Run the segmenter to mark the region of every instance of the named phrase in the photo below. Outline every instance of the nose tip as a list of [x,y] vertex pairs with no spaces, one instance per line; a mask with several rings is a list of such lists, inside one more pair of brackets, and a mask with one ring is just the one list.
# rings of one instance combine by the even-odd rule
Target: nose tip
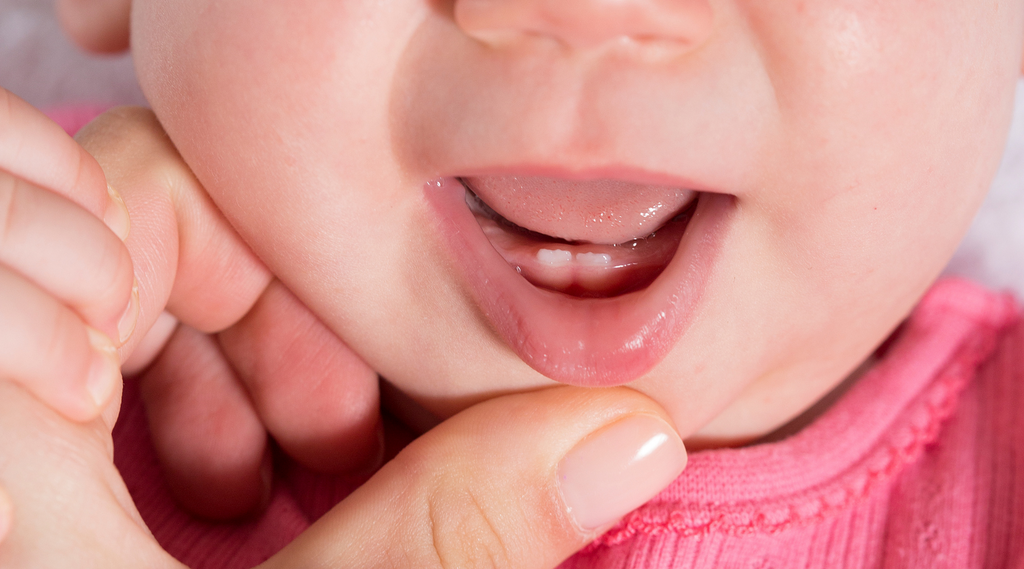
[[626,37],[639,42],[666,41],[692,47],[703,43],[711,31],[713,15],[708,0],[457,0],[455,6],[455,21],[465,33],[487,43],[495,43],[522,35],[550,37],[573,49],[586,49]]

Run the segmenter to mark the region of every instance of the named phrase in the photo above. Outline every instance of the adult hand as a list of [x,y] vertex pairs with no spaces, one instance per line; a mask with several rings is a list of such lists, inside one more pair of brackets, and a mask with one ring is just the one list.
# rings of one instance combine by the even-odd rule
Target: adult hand
[[[127,375],[157,363],[141,380],[143,397],[157,453],[178,504],[199,515],[214,518],[232,518],[250,513],[261,505],[270,487],[267,432],[295,459],[314,470],[326,472],[366,471],[379,465],[383,453],[376,374],[264,268],[221,217],[171,145],[150,112],[140,109],[118,109],[100,118],[77,138],[100,161],[113,186],[121,191],[137,225],[147,234],[134,236],[127,242],[138,271],[142,304],[139,332],[150,331],[140,346],[136,337],[120,354],[135,354],[123,367]],[[113,53],[129,49],[131,0],[56,0],[56,13],[70,39],[88,51]],[[202,367],[165,363],[184,354],[191,361],[203,361]]]
[[133,294],[133,265],[122,239],[130,232],[128,214],[116,194],[109,191],[99,165],[57,125],[17,97],[0,88],[0,378],[17,381],[69,418],[82,421],[92,420],[105,409],[116,412],[117,402],[109,403],[120,382],[115,347],[130,339],[138,310],[137,296]]
[[[665,413],[649,399],[627,388],[595,389],[559,387],[494,399],[465,410],[413,442],[365,484],[262,566],[268,569],[280,567],[404,567],[415,568],[468,567],[553,568],[628,511],[646,501],[678,475],[685,463],[685,452]],[[9,534],[0,547],[0,567],[84,567],[182,567],[159,548],[139,518],[110,457],[110,433],[101,420],[86,424],[69,421],[11,382],[0,383],[0,480],[7,490],[14,514]]]
[[382,453],[377,375],[273,276],[232,229],[174,148],[150,110],[120,107],[103,115],[84,128],[75,138],[101,165],[111,186],[119,191],[130,214],[133,229],[125,242],[134,263],[139,293],[138,331],[122,349],[122,355],[131,354],[123,369],[127,375],[146,369],[139,379],[154,445],[176,501],[193,513],[212,518],[229,518],[248,514],[261,505],[270,489],[268,431],[286,452],[305,465],[320,471],[341,472],[378,466]]
[[104,165],[39,111],[0,88],[0,292],[0,378],[17,381],[50,406],[72,420],[87,422],[101,414],[111,426],[119,409],[120,362],[131,353],[126,369],[142,369],[163,353],[141,381],[157,450],[178,501],[194,512],[212,517],[233,517],[252,511],[269,491],[267,431],[294,457],[317,470],[342,471],[378,465],[381,453],[376,375],[267,271],[223,219],[148,111],[139,108],[112,111],[82,131],[79,139]]

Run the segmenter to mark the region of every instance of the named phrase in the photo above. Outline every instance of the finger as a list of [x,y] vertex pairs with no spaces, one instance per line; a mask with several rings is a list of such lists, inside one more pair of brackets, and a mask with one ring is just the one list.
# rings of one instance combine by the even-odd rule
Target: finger
[[112,219],[120,215],[107,190],[104,174],[98,163],[59,126],[39,111],[16,96],[0,87],[0,170],[66,197],[101,219],[108,217],[117,224],[116,233],[123,237],[127,227],[122,227],[124,219]]
[[101,53],[114,53],[126,50],[129,46],[129,30],[130,0],[57,0],[57,14],[64,29],[79,46],[89,51]]
[[318,471],[341,472],[372,468],[378,465],[383,453],[382,432],[380,428],[378,385],[376,373],[315,316],[279,281],[273,281],[247,315],[237,324],[218,335],[223,350],[245,384],[263,423],[285,451],[304,464]]
[[132,294],[134,277],[131,259],[123,243],[97,218],[77,205],[60,196],[0,172],[0,262],[15,270],[75,310],[88,324],[101,331],[119,344],[126,340],[134,328],[138,309],[138,296]]
[[129,358],[122,363],[122,373],[127,377],[138,375],[154,361],[178,326],[178,320],[167,312],[163,312],[141,340]]
[[154,364],[140,379],[140,393],[146,408],[153,443],[172,493],[180,505],[195,514],[212,519],[230,519],[254,512],[261,507],[269,496],[271,472],[267,436],[244,392],[212,338],[185,326],[179,326]]
[[184,568],[160,548],[144,525],[107,451],[111,443],[109,431],[99,423],[71,423],[10,382],[0,382],[0,470],[0,482],[9,497],[13,515],[7,536],[0,545],[0,568],[33,568],[102,567],[106,569],[127,568]]
[[464,411],[413,442],[363,486],[317,522],[264,567],[408,567],[425,568],[460,567],[553,568],[633,508],[639,507],[679,475],[687,459],[681,442],[663,411],[646,397],[625,388],[595,390],[561,387],[490,400]]
[[43,401],[72,420],[85,421],[95,418],[102,410],[120,381],[119,364],[113,345],[103,334],[87,327],[75,313],[20,275],[0,265],[0,322],[5,323],[0,329],[0,379],[17,381]]
[[[250,308],[271,280],[269,272],[233,230],[214,205],[166,136],[150,110],[138,108],[123,107],[107,112],[78,132],[77,139],[98,161],[109,175],[111,185],[118,189],[130,213],[133,228],[126,242],[134,263],[140,291],[140,330],[148,330],[165,308],[186,324],[202,331],[219,331],[238,321]],[[132,350],[141,339],[141,334],[128,345]]]

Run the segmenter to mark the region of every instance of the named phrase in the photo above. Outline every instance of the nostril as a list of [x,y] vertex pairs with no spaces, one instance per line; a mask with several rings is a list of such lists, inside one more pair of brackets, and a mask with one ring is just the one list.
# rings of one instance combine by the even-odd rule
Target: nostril
[[467,34],[487,43],[494,43],[519,36],[547,36],[572,48],[585,49],[625,38],[640,42],[673,42],[688,46],[703,44],[713,29],[713,12],[707,0],[456,0],[454,15],[457,25]]

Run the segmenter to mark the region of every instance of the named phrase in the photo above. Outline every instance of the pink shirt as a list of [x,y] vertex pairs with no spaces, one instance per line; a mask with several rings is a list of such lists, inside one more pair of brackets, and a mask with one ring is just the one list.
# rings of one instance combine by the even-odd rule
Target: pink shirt
[[[1024,568],[1024,412],[1024,324],[1012,298],[990,293],[962,280],[950,280],[938,283],[920,303],[876,366],[822,416],[796,435],[774,444],[692,453],[686,471],[671,486],[580,553],[563,563],[562,568],[758,568],[823,567]],[[269,557],[360,484],[362,479],[316,475],[283,458],[276,463],[276,481],[270,506],[259,519],[237,524],[213,524],[192,519],[175,506],[162,479],[135,385],[126,383],[121,417],[115,431],[115,460],[142,515],[159,542],[176,557],[192,568],[248,568]],[[98,109],[78,108],[51,112],[71,133],[97,113]]]
[[670,487],[562,567],[592,567],[758,567],[919,567],[923,568],[1024,567],[1024,412],[1024,331],[1014,302],[1009,297],[990,294],[965,281],[944,281],[933,287],[910,317],[880,362],[816,422],[784,441],[746,448],[693,453],[686,471]]
[[[586,568],[753,567],[920,567],[925,568],[1024,567],[1024,412],[1024,331],[1015,303],[1008,297],[989,293],[965,281],[952,280],[939,283],[926,295],[879,362],[828,411],[800,433],[774,444],[692,453],[685,473],[663,492],[561,567],[568,569]],[[287,461],[280,461],[271,507],[258,519],[242,524],[212,524],[193,520],[174,506],[161,478],[136,390],[127,386],[121,419],[115,431],[116,461],[148,526],[167,550],[192,568],[249,568],[274,553],[359,484],[360,480],[315,475]]]

